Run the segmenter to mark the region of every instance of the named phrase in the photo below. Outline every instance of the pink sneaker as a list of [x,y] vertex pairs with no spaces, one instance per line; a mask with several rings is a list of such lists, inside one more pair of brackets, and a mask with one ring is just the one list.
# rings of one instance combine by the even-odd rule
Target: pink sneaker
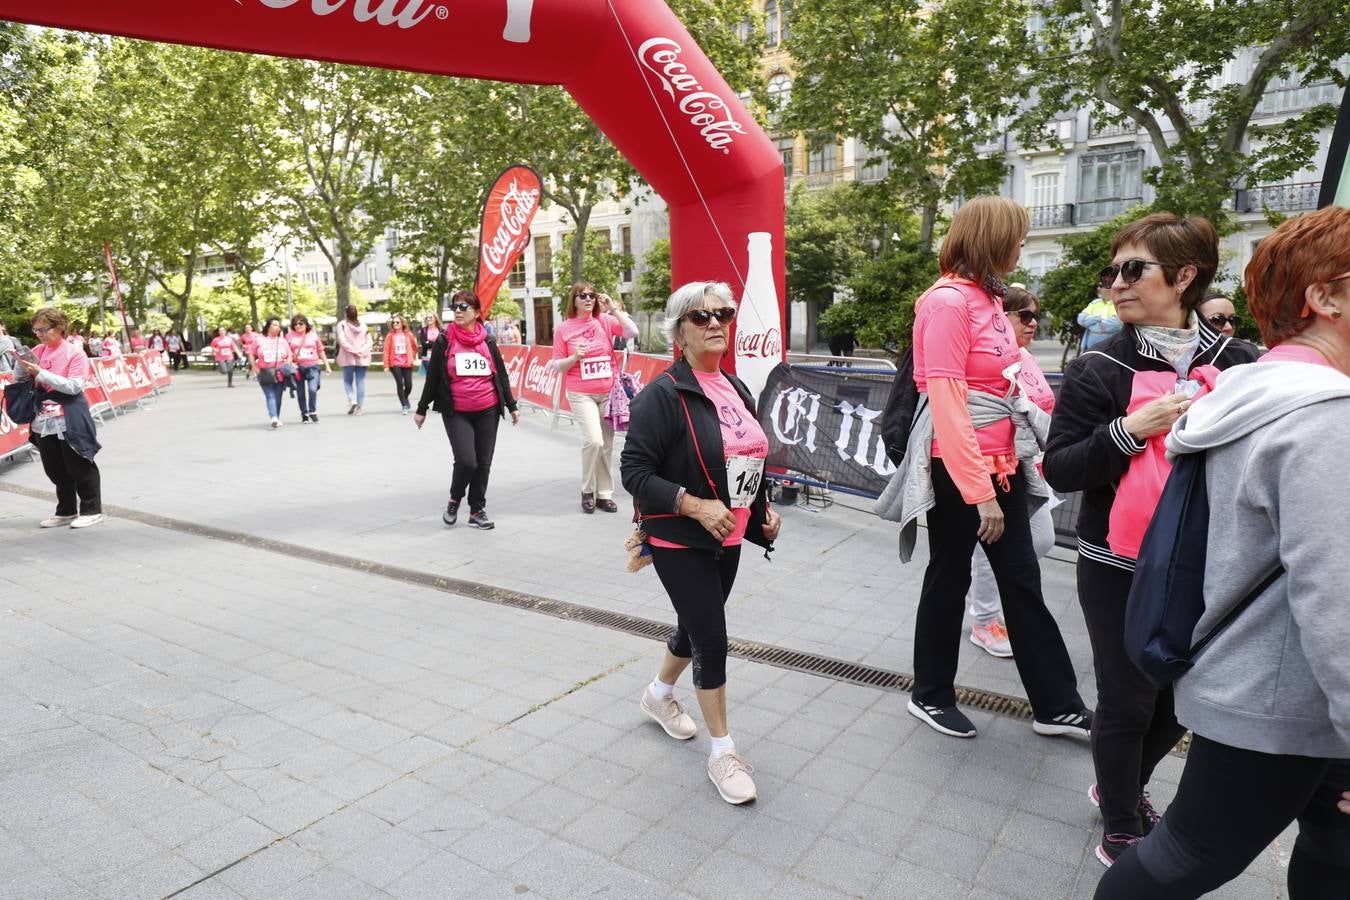
[[972,622],[970,641],[991,655],[1000,658],[1011,658],[1013,653],[1006,629],[1002,622],[995,619],[985,626]]

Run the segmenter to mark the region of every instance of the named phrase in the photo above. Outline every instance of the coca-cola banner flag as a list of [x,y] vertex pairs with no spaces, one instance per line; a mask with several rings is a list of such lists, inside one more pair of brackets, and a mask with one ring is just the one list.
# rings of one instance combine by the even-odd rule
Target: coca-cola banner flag
[[497,177],[489,191],[485,202],[480,235],[478,273],[475,292],[481,302],[483,319],[487,318],[498,291],[530,240],[529,226],[539,208],[542,192],[539,174],[529,166],[517,164],[507,168]]
[[880,417],[889,396],[893,374],[885,371],[861,372],[829,367],[792,367],[781,363],[770,374],[759,398],[757,417],[770,442],[766,465],[849,492],[876,498],[881,493],[895,468],[886,455],[880,429]]

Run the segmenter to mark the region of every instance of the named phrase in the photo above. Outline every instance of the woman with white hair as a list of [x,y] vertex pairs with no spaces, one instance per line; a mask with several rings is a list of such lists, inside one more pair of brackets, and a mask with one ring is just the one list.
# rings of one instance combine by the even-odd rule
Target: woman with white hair
[[743,382],[719,368],[730,347],[729,331],[737,310],[729,286],[719,282],[693,282],[678,289],[667,302],[667,334],[683,356],[641,391],[633,401],[628,436],[621,458],[621,482],[634,498],[637,518],[657,573],[677,613],[678,622],[657,675],[639,699],[642,710],[675,739],[692,739],[698,729],[673,696],[673,685],[692,661],[696,697],[712,741],[707,773],[723,799],[732,804],[746,803],[757,797],[751,767],[737,754],[727,726],[726,697],[727,630],[724,607],[736,577],[742,541],[748,540],[770,551],[779,531],[780,517],[767,504],[763,474],[768,440],[756,420],[754,401]]

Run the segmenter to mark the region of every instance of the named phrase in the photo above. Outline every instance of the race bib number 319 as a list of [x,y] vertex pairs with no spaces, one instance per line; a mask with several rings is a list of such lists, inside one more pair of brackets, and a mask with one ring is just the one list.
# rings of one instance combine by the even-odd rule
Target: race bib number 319
[[460,377],[478,377],[490,375],[491,373],[487,359],[479,353],[456,353],[455,357],[456,375]]

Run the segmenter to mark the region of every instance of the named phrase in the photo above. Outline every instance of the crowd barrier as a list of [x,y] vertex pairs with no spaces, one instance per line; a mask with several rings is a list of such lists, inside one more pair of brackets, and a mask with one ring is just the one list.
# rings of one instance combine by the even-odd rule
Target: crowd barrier
[[[564,391],[560,390],[562,375],[546,367],[552,356],[552,345],[500,345],[499,349],[506,364],[508,377],[513,394],[518,400],[557,415],[570,416],[571,410]],[[629,352],[615,355],[623,357],[619,369],[633,376],[639,388],[647,384],[671,364],[671,357]]]
[[[91,412],[98,422],[108,412],[118,415],[128,407],[141,405],[147,396],[158,393],[171,385],[172,379],[159,351],[150,350],[139,353],[115,357],[90,358],[90,374],[85,389]],[[29,426],[16,424],[10,419],[0,395],[0,461],[13,456],[28,448]],[[0,375],[0,385],[14,380],[11,374]]]

